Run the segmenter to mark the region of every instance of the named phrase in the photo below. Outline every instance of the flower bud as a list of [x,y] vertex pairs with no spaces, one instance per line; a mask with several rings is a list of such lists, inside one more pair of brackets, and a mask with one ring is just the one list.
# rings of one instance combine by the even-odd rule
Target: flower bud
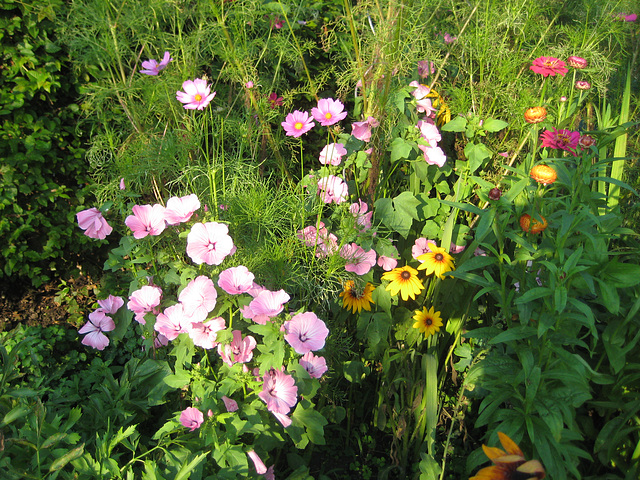
[[520,218],[519,222],[521,227],[524,232],[535,234],[541,233],[543,231],[547,228],[548,224],[547,220],[541,215],[539,215],[541,221],[535,219],[528,214],[523,214]]
[[490,190],[488,196],[490,200],[495,201],[499,200],[502,194],[501,190],[499,188],[495,187]]

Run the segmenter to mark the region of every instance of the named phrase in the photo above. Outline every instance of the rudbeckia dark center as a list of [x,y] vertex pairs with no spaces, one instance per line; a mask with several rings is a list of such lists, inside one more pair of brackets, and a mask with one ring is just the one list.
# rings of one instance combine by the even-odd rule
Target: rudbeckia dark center
[[411,273],[407,271],[403,271],[400,275],[400,276],[403,280],[407,280],[411,278]]
[[437,253],[435,256],[435,260],[439,262],[443,261],[444,259],[444,255],[440,253]]
[[433,324],[433,320],[431,318],[427,317],[424,321],[426,326],[431,326]]
[[360,292],[354,289],[352,289],[349,291],[349,295],[354,299],[358,300],[364,297],[364,292]]

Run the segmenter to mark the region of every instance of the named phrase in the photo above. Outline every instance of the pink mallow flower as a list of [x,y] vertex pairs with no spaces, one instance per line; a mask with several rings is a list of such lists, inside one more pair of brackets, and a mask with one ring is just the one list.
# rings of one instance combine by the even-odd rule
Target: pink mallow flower
[[216,341],[217,336],[217,332],[226,328],[225,320],[221,317],[217,317],[205,322],[198,322],[192,323],[188,332],[190,337],[196,346],[206,349],[211,349],[219,345]]
[[244,318],[251,319],[255,322],[264,325],[272,317],[276,316],[282,312],[285,303],[289,302],[290,296],[282,289],[275,292],[268,290],[263,290],[245,307],[241,310]]
[[364,230],[369,230],[372,226],[372,219],[373,211],[369,212],[367,203],[363,202],[359,198],[358,203],[354,203],[350,205],[349,210],[354,216],[356,219],[356,223]]
[[398,261],[394,258],[381,255],[381,256],[378,257],[377,264],[386,271],[390,271],[397,267]]
[[379,121],[372,116],[368,116],[366,120],[361,122],[356,122],[352,123],[352,135],[359,140],[366,142],[370,141],[372,133],[372,128],[379,127]]
[[226,409],[229,412],[234,412],[238,410],[238,405],[236,401],[226,396],[222,396],[222,399]]
[[109,340],[103,332],[115,330],[115,324],[111,318],[102,311],[97,310],[89,314],[89,321],[77,332],[80,334],[86,334],[82,341],[83,344],[102,351],[109,343]]
[[183,197],[171,197],[168,201],[164,212],[166,223],[169,225],[174,225],[189,221],[195,211],[199,209],[201,205],[199,200],[195,194],[191,194]]
[[96,208],[94,207],[78,212],[76,216],[79,227],[83,230],[85,235],[94,239],[104,239],[112,232],[112,228],[103,217],[101,212]]
[[190,325],[190,318],[185,314],[183,306],[180,302],[167,308],[161,313],[158,314],[153,328],[159,333],[163,335],[170,341],[175,340],[179,334],[186,332],[185,326]]
[[261,475],[265,474],[267,472],[267,468],[260,458],[254,450],[251,450],[246,454],[253,463],[257,473]]
[[124,305],[124,301],[121,297],[110,295],[105,299],[97,300],[97,303],[101,306],[97,310],[101,311],[108,315],[110,314],[114,314]]
[[347,200],[348,192],[348,186],[342,179],[333,175],[328,175],[330,176],[321,178],[318,182],[318,193],[324,203],[328,204],[334,202],[339,204]]
[[292,376],[284,373],[284,367],[278,370],[273,368],[264,373],[263,385],[263,389],[257,394],[266,404],[269,411],[286,415],[297,402],[297,387]]
[[217,348],[219,354],[224,362],[231,366],[235,363],[245,363],[250,361],[253,355],[252,352],[257,344],[255,339],[251,336],[242,337],[242,333],[238,330],[232,331],[233,339],[232,344],[222,346],[220,343]]
[[163,232],[166,226],[164,215],[165,207],[159,204],[152,205],[136,205],[132,207],[133,215],[129,215],[125,220],[125,224],[132,230],[134,238],[138,239],[143,238],[149,235],[153,236],[158,235]]
[[246,266],[240,265],[240,266],[228,268],[220,273],[218,281],[218,286],[224,290],[227,294],[235,295],[245,293],[251,289],[254,279],[254,274],[249,271]]
[[418,257],[422,255],[432,251],[430,247],[437,247],[437,243],[432,240],[429,240],[424,237],[421,237],[416,239],[412,248],[412,256],[414,259],[418,259]]
[[135,314],[135,320],[144,325],[145,321],[144,316],[148,313],[156,313],[155,307],[159,306],[162,296],[162,290],[156,286],[144,286],[133,292],[130,296],[126,307]]
[[340,164],[343,156],[347,154],[347,151],[342,143],[332,143],[325,146],[322,150],[319,155],[319,159],[320,163],[324,165],[329,164],[335,166],[341,165]]
[[216,289],[212,280],[206,276],[202,275],[190,281],[184,289],[180,293],[178,297],[179,302],[184,305],[184,311],[186,316],[191,317],[192,321],[195,322],[204,320],[211,311],[215,308],[218,294]]
[[183,426],[187,428],[191,431],[193,431],[200,427],[204,420],[204,416],[202,412],[197,409],[193,407],[189,407],[182,411],[180,417],[180,421]]
[[319,379],[328,369],[325,358],[321,356],[316,356],[309,350],[299,361],[300,365],[309,373],[310,377]]
[[422,78],[427,78],[429,74],[434,74],[435,72],[435,67],[433,61],[424,60],[422,61],[418,61],[418,75]]
[[173,61],[168,51],[165,51],[163,58],[159,64],[155,59],[150,59],[142,62],[142,70],[140,70],[140,73],[153,76],[158,75],[160,71],[167,67],[170,62]]
[[233,253],[234,249],[233,241],[228,234],[228,225],[215,222],[208,222],[206,223],[196,223],[191,229],[187,237],[187,246],[186,251],[189,257],[197,264],[219,265],[223,261],[225,257]]
[[315,126],[315,124],[307,112],[295,110],[294,112],[290,113],[286,116],[285,121],[280,124],[284,129],[287,136],[299,137]]
[[176,96],[177,100],[184,104],[184,108],[194,110],[194,109],[201,110],[208,106],[208,105],[215,96],[217,92],[210,93],[211,89],[206,80],[202,79],[196,79],[194,80],[186,80],[182,85],[182,89],[185,91],[177,91]]
[[355,273],[358,275],[363,275],[369,272],[376,263],[376,253],[373,249],[366,251],[355,243],[343,245],[340,251],[340,256],[346,260],[345,270],[351,272]]
[[436,147],[437,143],[441,141],[441,135],[437,127],[432,121],[419,120],[416,126],[420,130],[421,138],[428,142],[430,147]]
[[314,119],[319,122],[323,126],[330,126],[342,120],[347,116],[347,112],[344,109],[344,105],[339,100],[329,99],[319,99],[317,108],[312,108],[311,113]]
[[311,351],[316,351],[324,347],[326,338],[330,332],[325,323],[312,312],[305,312],[293,316],[292,319],[284,324],[285,331],[287,332],[284,337],[287,342],[292,346],[297,353],[301,354],[305,354]]
[[446,156],[443,151],[440,147],[434,147],[423,145],[418,144],[418,148],[423,152],[423,157],[427,164],[432,165],[436,165],[441,168],[446,162]]

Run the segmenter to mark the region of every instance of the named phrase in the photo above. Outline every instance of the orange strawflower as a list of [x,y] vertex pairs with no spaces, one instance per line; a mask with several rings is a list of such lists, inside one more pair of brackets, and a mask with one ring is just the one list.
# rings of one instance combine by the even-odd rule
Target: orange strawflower
[[535,234],[540,233],[546,229],[548,225],[547,220],[541,215],[539,215],[541,221],[535,219],[528,214],[523,214],[520,218],[519,222],[522,230],[526,232]]
[[555,182],[557,179],[557,173],[551,166],[540,164],[533,167],[530,172],[530,176],[537,182],[543,185],[548,185]]
[[534,124],[542,122],[547,116],[547,112],[545,108],[540,106],[532,107],[527,109],[524,114],[525,121],[530,124]]
[[523,453],[516,443],[505,434],[501,432],[497,432],[501,443],[505,451],[499,448],[482,445],[484,452],[495,465],[481,469],[475,476],[469,478],[469,480],[541,480],[545,478],[546,474],[543,465],[537,460],[532,460],[526,461]]

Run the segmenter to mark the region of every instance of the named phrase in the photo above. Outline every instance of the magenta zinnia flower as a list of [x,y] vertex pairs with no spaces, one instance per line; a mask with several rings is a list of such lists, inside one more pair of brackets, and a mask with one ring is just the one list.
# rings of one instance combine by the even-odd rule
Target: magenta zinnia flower
[[204,417],[201,411],[193,407],[189,407],[181,412],[180,419],[181,424],[192,431],[193,431],[200,427],[204,420]]
[[355,243],[345,244],[340,251],[340,256],[349,262],[345,266],[345,270],[351,272],[355,273],[358,275],[363,275],[369,272],[372,267],[376,264],[376,253],[373,249],[366,251]]
[[254,276],[245,266],[241,265],[240,266],[228,268],[220,273],[218,281],[218,286],[231,295],[235,295],[244,293],[250,290],[253,284]]
[[203,110],[215,96],[217,92],[210,93],[211,89],[206,80],[202,79],[196,79],[194,80],[188,80],[183,83],[182,87],[184,91],[180,91],[176,92],[176,96],[177,100],[184,104],[184,109],[192,109]]
[[263,385],[263,390],[257,394],[266,404],[269,411],[286,415],[297,402],[297,387],[293,377],[284,373],[284,367],[278,370],[272,368],[264,374]]
[[284,129],[287,136],[299,137],[315,126],[315,124],[307,112],[303,112],[296,110],[294,112],[287,115],[285,121],[281,123],[281,124]]
[[564,130],[558,130],[554,128],[552,131],[546,130],[541,134],[540,138],[542,142],[542,147],[546,147],[568,151],[575,154],[575,149],[577,148],[580,137],[580,133],[576,131]]
[[324,177],[318,181],[318,193],[324,203],[334,203],[339,204],[347,200],[348,192],[348,185],[341,179],[333,175],[329,175],[328,177]]
[[242,337],[242,333],[238,330],[232,331],[233,339],[231,345],[218,345],[218,352],[224,362],[231,366],[235,363],[245,363],[250,361],[253,355],[252,352],[257,344],[255,339],[251,336]]
[[89,314],[89,321],[77,332],[80,334],[88,334],[82,339],[82,344],[101,350],[102,350],[109,344],[109,340],[103,332],[115,330],[115,324],[111,318],[102,311],[97,310]]
[[164,212],[166,223],[170,225],[174,225],[189,221],[194,212],[200,208],[200,201],[194,193],[183,197],[171,197],[168,201]]
[[144,325],[145,321],[144,316],[148,313],[156,313],[156,308],[160,303],[162,296],[162,291],[159,287],[150,285],[148,286],[144,286],[132,293],[127,304],[127,308],[135,313],[135,320]]
[[159,64],[155,59],[150,59],[141,63],[143,68],[139,73],[155,76],[168,65],[170,61],[173,61],[168,51],[165,51],[163,58]]
[[112,228],[103,217],[101,212],[97,208],[93,207],[79,212],[76,215],[79,227],[83,230],[85,235],[94,239],[104,239],[112,232]]
[[330,99],[319,99],[317,108],[312,108],[311,113],[314,119],[319,122],[323,126],[329,126],[338,122],[346,117],[347,113],[344,109],[344,105],[339,100]]
[[324,347],[326,338],[329,332],[325,323],[312,312],[306,312],[295,315],[290,321],[285,322],[285,329],[287,332],[284,337],[287,342],[292,346],[297,353],[302,354],[312,351],[316,351]]
[[554,76],[558,74],[564,77],[568,70],[565,66],[565,62],[562,61],[554,57],[540,57],[533,60],[532,64],[530,68],[533,72],[541,74],[545,77],[550,76]]
[[148,234],[152,236],[157,235],[163,232],[166,226],[164,217],[165,207],[159,204],[152,205],[136,205],[132,207],[133,215],[129,215],[125,220],[125,224],[132,230],[135,239],[145,238]]
[[325,358],[321,356],[315,356],[310,350],[301,358],[299,362],[302,367],[308,372],[311,377],[319,379],[328,369]]
[[342,143],[332,143],[325,146],[321,151],[319,155],[319,159],[320,163],[324,165],[329,164],[335,166],[340,165],[342,157],[347,154],[347,151]]
[[186,251],[189,257],[197,264],[219,265],[226,257],[234,251],[234,246],[233,241],[228,234],[228,225],[215,222],[208,222],[206,223],[198,223],[193,226],[187,237],[187,246]]

